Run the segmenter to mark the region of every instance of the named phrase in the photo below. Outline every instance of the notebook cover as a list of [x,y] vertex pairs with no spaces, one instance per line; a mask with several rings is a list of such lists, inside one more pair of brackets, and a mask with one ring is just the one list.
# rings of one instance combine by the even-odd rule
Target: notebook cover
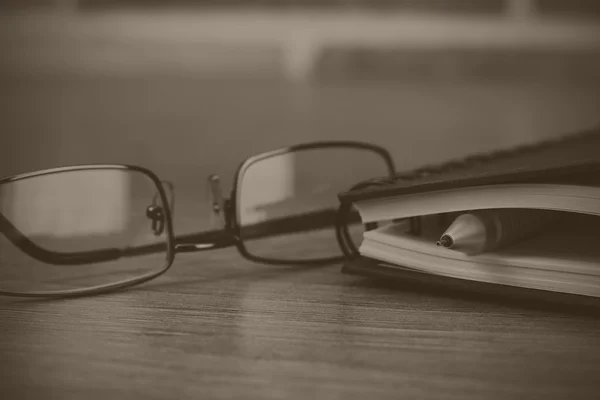
[[394,266],[390,264],[366,257],[359,257],[344,262],[341,273],[375,279],[386,286],[399,290],[416,290],[444,296],[475,297],[479,300],[484,299],[530,306],[549,306],[558,311],[558,307],[566,307],[570,311],[588,311],[600,315],[600,298],[511,286],[455,278],[436,275],[400,266]]
[[436,165],[431,165],[397,174],[396,178],[392,181],[386,178],[376,179],[377,185],[339,193],[339,199],[343,203],[416,193],[473,186],[513,183],[554,183],[596,185],[600,185],[600,126],[593,129],[526,146],[516,147],[489,153],[478,154]]

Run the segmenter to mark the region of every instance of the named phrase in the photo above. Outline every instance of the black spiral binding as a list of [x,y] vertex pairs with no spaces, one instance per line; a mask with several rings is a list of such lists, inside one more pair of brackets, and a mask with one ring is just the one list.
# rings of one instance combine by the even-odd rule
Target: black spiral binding
[[467,169],[472,167],[501,159],[538,152],[542,150],[569,142],[582,139],[586,139],[592,136],[600,134],[600,125],[598,127],[573,134],[562,135],[558,137],[532,143],[489,152],[476,153],[466,157],[451,160],[443,163],[430,165],[402,173],[397,174],[395,179],[388,182],[392,184],[402,180],[412,180],[453,170],[462,169]]
[[[562,135],[558,137],[532,143],[489,152],[477,153],[458,159],[453,159],[443,163],[429,165],[397,174],[393,177],[378,177],[359,182],[350,188],[349,191],[360,190],[370,187],[376,187],[392,185],[402,181],[410,181],[433,175],[447,172],[451,170],[466,169],[504,158],[538,152],[546,148],[560,145],[564,143],[587,138],[600,134],[600,125],[598,127],[573,134]],[[343,202],[338,209],[338,217],[336,223],[336,235],[340,248],[347,258],[352,259],[360,256],[359,250],[354,244],[349,233],[347,221],[352,210],[352,204]],[[421,217],[410,217],[410,233],[420,234]],[[369,223],[365,225],[365,230],[370,230],[377,227],[377,223]]]

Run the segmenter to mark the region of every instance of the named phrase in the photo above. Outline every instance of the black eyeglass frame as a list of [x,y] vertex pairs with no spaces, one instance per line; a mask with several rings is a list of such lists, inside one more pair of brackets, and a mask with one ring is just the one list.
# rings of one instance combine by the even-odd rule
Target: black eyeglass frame
[[[59,252],[47,250],[37,245],[15,227],[4,215],[0,212],[0,230],[12,244],[31,257],[39,261],[53,265],[73,265],[94,263],[115,260],[123,256],[125,251],[127,256],[140,255],[164,250],[163,246],[153,245],[143,246],[130,252],[119,249],[107,249],[84,252]],[[49,291],[16,292],[0,291],[0,295],[20,297],[61,297],[76,296],[101,293],[140,284],[158,277],[169,269],[173,262],[176,253],[171,209],[164,206],[162,216],[164,224],[163,228],[166,235],[166,256],[165,265],[158,271],[145,274],[141,276],[107,284],[77,289]],[[131,165],[109,164],[89,164],[54,168],[31,172],[0,179],[0,185],[27,179],[68,172],[85,171],[112,170],[134,171],[142,174],[151,180],[155,187],[161,204],[168,205],[167,195],[162,183],[156,174],[143,167]]]
[[[14,292],[0,291],[0,295],[24,297],[65,297],[98,294],[133,286],[152,280],[167,272],[172,266],[177,253],[197,252],[230,247],[235,247],[244,258],[257,263],[283,265],[325,265],[344,261],[345,255],[307,260],[287,260],[258,257],[249,252],[242,236],[242,227],[239,222],[240,186],[246,172],[255,163],[277,156],[300,151],[334,148],[345,148],[371,151],[379,155],[385,163],[389,177],[395,176],[395,167],[393,159],[387,150],[379,146],[368,143],[355,141],[320,141],[289,146],[249,157],[239,165],[234,176],[234,182],[230,197],[223,199],[223,212],[225,225],[223,229],[175,236],[174,232],[172,211],[170,206],[163,208],[164,227],[166,236],[166,256],[165,265],[159,270],[137,277],[109,284],[70,290],[28,292]],[[0,229],[12,243],[31,257],[50,264],[59,265],[67,265],[93,263],[114,260],[126,256],[142,255],[164,250],[163,246],[155,245],[142,246],[132,249],[109,249],[90,252],[78,252],[60,253],[46,250],[38,246],[19,231],[0,212]],[[280,221],[271,221],[253,226],[252,238],[272,236],[329,226],[335,231],[340,224],[340,214],[336,208],[324,211],[284,218]],[[22,174],[0,179],[0,185],[25,179],[65,172],[110,169],[138,172],[148,177],[155,185],[161,204],[170,205],[162,180],[153,172],[141,166],[122,164],[90,164],[55,168]]]
[[[351,141],[324,141],[320,142],[305,143],[278,149],[251,157],[241,163],[235,174],[233,189],[230,198],[225,201],[226,207],[230,203],[229,210],[235,210],[232,218],[234,222],[231,228],[231,233],[240,254],[245,258],[251,261],[266,264],[289,265],[306,265],[327,264],[339,262],[345,259],[343,255],[332,257],[309,260],[288,260],[260,257],[254,255],[249,252],[244,244],[239,219],[240,211],[238,206],[241,202],[239,188],[246,172],[252,165],[270,158],[294,152],[322,149],[343,148],[371,151],[379,155],[386,164],[387,172],[390,177],[396,176],[395,165],[391,154],[382,147],[363,142]],[[335,234],[335,229],[338,213],[335,208],[321,213],[313,213],[311,220],[321,224],[326,223],[332,227],[332,234]],[[305,225],[309,230],[313,227],[310,223]],[[299,215],[300,220],[307,217]]]

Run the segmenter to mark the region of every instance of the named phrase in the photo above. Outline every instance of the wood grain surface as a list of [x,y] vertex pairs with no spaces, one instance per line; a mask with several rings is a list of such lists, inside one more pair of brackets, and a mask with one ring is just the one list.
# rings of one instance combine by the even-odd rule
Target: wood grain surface
[[233,249],[197,254],[179,255],[169,273],[140,287],[100,296],[57,300],[0,299],[0,388],[3,399],[30,398],[60,399],[101,398],[155,399],[176,398],[336,399],[393,398],[486,398],[490,399],[521,398],[565,399],[595,398],[600,387],[597,376],[600,366],[600,317],[456,295],[440,294],[422,287],[396,289],[357,277],[340,274],[340,265],[314,268],[263,266],[243,260]]

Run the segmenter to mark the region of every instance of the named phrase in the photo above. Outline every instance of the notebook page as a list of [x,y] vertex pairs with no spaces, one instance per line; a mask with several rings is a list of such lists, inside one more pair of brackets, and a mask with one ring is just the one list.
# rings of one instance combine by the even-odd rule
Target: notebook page
[[[443,259],[452,259],[476,263],[482,263],[529,268],[550,271],[566,271],[579,274],[600,275],[600,247],[597,242],[600,217],[579,215],[574,214],[549,231],[543,232],[538,235],[497,251],[470,256],[454,250],[438,247],[436,242],[447,227],[439,222],[438,216],[423,217],[422,233],[418,236],[408,233],[408,226],[405,222],[398,224],[385,226],[372,231],[365,232],[361,252],[369,247],[370,243],[378,243],[401,249],[434,256]],[[398,259],[393,261],[402,265],[403,260]]]

